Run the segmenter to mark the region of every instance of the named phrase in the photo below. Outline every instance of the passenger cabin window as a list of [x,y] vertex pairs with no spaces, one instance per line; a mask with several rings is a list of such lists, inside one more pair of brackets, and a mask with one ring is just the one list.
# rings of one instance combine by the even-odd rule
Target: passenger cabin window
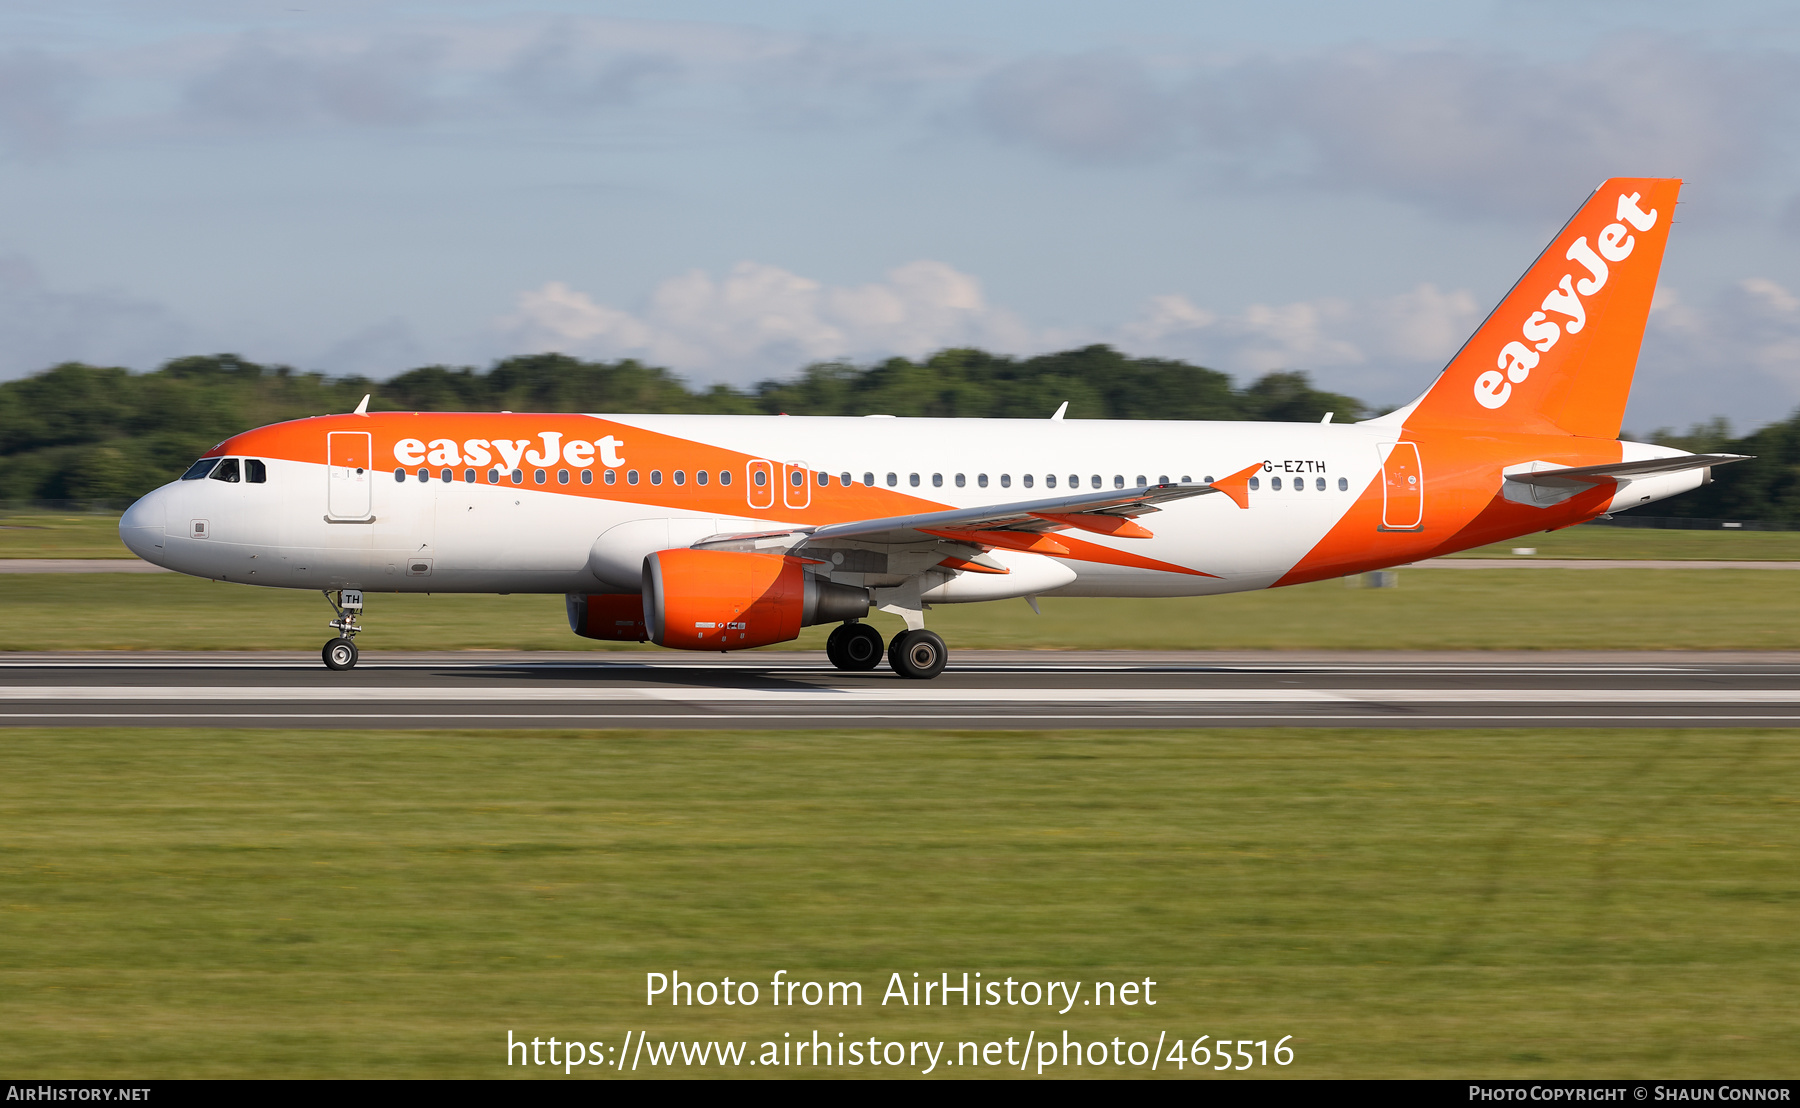
[[448,484],[454,480],[454,470],[445,467],[440,474],[440,479]]
[[266,483],[267,475],[265,463],[258,459],[244,459],[245,479],[248,483]]
[[1248,488],[1252,491],[1260,490],[1260,479],[1257,477],[1251,477],[1248,482]]
[[211,479],[231,483],[236,483],[240,481],[240,473],[239,460],[235,458],[226,458],[221,460],[219,464],[210,475]]
[[472,484],[477,482],[477,471],[471,468],[464,470],[463,480],[466,483]]
[[417,479],[421,482],[428,482],[430,478],[430,471],[426,468],[419,468],[416,473]]
[[729,486],[732,482],[732,476],[730,471],[720,471],[718,477],[719,484],[723,486]]
[[604,482],[609,485],[615,484],[617,477],[617,471],[608,468],[604,473]]
[[706,486],[709,482],[710,473],[704,470],[700,470],[695,472],[695,483],[700,486]]
[[978,475],[977,480],[978,487],[984,488],[988,487],[988,475],[984,473]]
[[1315,480],[1315,491],[1326,491],[1327,487],[1326,478],[1320,477]]
[[[1030,474],[1026,474],[1022,476],[1022,485],[1027,488],[1033,487],[1034,481],[1034,475]],[[1054,486],[1054,478],[1046,478],[1050,485]]]
[[890,487],[895,487],[898,483],[898,479],[897,474],[893,472],[886,473],[886,484]]
[[920,475],[917,473],[911,473],[909,476],[909,484],[913,487],[918,487],[920,484]]
[[955,486],[960,488],[966,486],[966,478],[964,474],[959,473],[955,475]]
[[932,476],[932,487],[942,487],[943,483],[943,475],[940,473],[934,473]]
[[182,476],[180,480],[196,480],[205,478],[218,463],[220,459],[214,458],[203,458],[194,463]]
[[1011,483],[1011,479],[1010,474],[1002,474],[1000,477],[1000,487],[1005,488],[1010,487]]
[[1348,479],[1340,477],[1338,480],[1338,491],[1348,491]]
[[398,467],[394,471],[394,478],[397,483],[403,483],[406,478],[406,472],[404,468]]
[[1271,477],[1271,481],[1270,483],[1272,491],[1280,491],[1282,488],[1282,480],[1280,476]]
[[[580,471],[580,479],[582,484],[586,485],[592,483],[592,471],[588,469],[584,469]],[[701,473],[702,483],[704,483],[704,473]]]
[[1058,483],[1056,474],[1049,474],[1051,475],[1046,475],[1045,482],[1047,488],[1056,488]]

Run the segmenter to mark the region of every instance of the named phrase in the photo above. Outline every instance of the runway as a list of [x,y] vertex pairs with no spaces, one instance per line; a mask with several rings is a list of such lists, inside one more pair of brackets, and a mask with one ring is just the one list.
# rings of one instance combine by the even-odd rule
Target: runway
[[431,728],[861,728],[1504,727],[1588,726],[1621,727],[1800,726],[1800,653],[1214,653],[961,651],[935,682],[907,682],[883,668],[860,675],[836,671],[815,654],[764,652],[716,656],[637,652],[366,654],[356,671],[334,673],[302,654],[17,654],[0,658],[0,725],[398,729]]

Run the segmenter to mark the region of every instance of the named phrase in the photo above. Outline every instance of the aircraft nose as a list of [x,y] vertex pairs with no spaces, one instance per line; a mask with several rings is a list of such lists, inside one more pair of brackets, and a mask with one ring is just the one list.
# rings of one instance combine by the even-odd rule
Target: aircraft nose
[[139,557],[156,564],[161,564],[164,553],[166,501],[163,491],[159,489],[149,493],[132,504],[122,516],[119,525],[120,537],[125,546]]

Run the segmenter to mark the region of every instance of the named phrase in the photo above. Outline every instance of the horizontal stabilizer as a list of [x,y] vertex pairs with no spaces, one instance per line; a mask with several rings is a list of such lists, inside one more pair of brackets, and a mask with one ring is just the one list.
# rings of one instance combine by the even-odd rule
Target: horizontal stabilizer
[[1577,467],[1566,467],[1507,474],[1506,480],[1532,485],[1563,486],[1572,481],[1597,485],[1603,479],[1625,479],[1663,475],[1749,460],[1752,456],[1729,454],[1695,454]]

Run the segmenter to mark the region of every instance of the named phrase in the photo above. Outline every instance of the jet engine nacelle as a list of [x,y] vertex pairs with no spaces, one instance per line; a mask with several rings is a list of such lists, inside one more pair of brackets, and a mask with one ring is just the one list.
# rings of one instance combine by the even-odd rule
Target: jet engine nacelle
[[766,645],[796,639],[802,627],[864,617],[869,609],[869,590],[834,583],[805,571],[807,560],[779,554],[669,548],[646,556],[642,576],[642,611],[649,640],[664,647],[721,651]]

